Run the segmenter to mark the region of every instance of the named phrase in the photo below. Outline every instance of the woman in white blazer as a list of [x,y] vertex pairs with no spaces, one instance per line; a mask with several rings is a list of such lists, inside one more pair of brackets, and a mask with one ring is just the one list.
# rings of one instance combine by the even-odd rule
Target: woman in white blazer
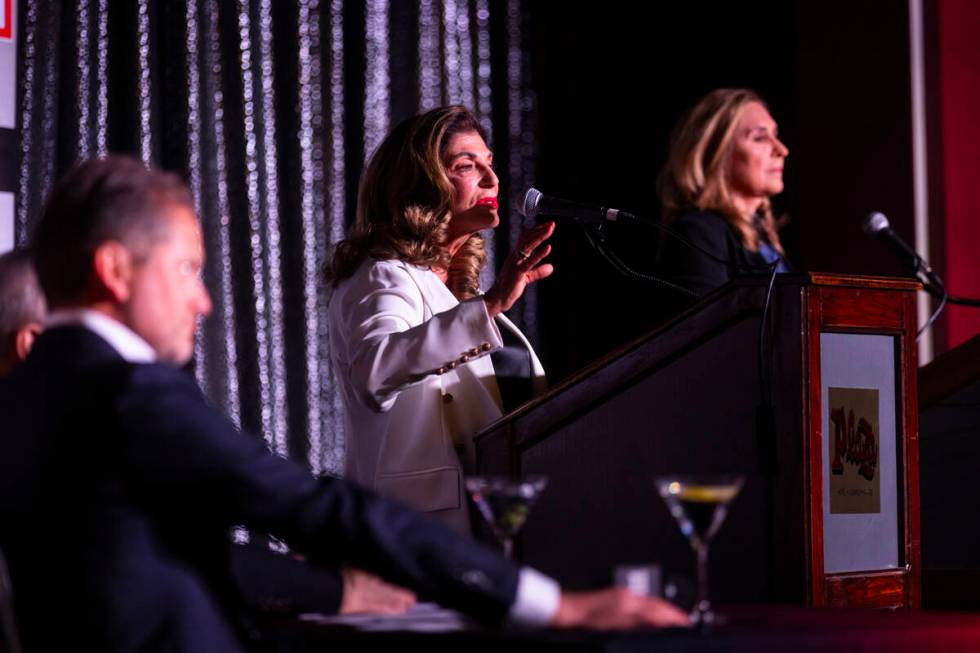
[[[491,290],[479,293],[479,273],[486,260],[480,230],[496,227],[498,182],[482,129],[470,110],[456,106],[435,109],[403,122],[388,135],[366,167],[359,190],[356,220],[345,240],[338,244],[326,272],[333,289],[329,309],[330,354],[346,408],[348,478],[431,514],[458,532],[469,533],[470,527],[463,477],[474,469],[473,436],[507,409],[545,388],[543,368],[525,337],[503,314],[522,294],[526,285],[550,275],[553,266],[541,262],[551,249],[545,242],[555,229],[552,222],[526,230],[503,265]],[[509,369],[507,382],[497,374]]]

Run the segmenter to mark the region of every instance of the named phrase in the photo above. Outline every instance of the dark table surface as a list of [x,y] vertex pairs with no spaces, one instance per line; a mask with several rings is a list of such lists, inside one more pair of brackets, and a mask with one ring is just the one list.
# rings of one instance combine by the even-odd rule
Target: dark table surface
[[743,652],[790,651],[794,653],[825,651],[854,653],[869,652],[942,651],[980,651],[980,614],[916,611],[879,611],[825,608],[815,609],[781,606],[730,606],[721,610],[727,617],[727,623],[715,626],[709,631],[692,629],[646,630],[599,633],[585,632],[485,630],[469,625],[443,632],[408,632],[406,622],[372,622],[394,630],[365,632],[353,626],[282,618],[265,624],[262,650],[267,652],[413,650],[423,650],[427,653],[501,651],[514,652],[533,651],[626,653],[636,651],[671,652]]

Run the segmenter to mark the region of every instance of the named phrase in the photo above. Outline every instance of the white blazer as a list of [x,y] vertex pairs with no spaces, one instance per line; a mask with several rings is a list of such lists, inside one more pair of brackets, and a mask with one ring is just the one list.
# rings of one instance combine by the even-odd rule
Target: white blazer
[[346,477],[385,495],[431,514],[462,534],[471,532],[462,473],[472,473],[475,459],[472,437],[482,428],[501,416],[501,400],[491,359],[487,355],[503,346],[498,328],[511,330],[529,350],[536,394],[544,389],[544,370],[525,336],[502,314],[490,320],[482,296],[460,303],[432,271],[400,261],[368,259],[333,291],[329,307],[329,329],[332,365],[341,389],[346,413]]

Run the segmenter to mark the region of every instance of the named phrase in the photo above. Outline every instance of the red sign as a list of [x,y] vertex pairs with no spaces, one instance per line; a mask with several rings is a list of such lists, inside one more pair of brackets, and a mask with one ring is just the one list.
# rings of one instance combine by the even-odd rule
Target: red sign
[[0,0],[0,40],[12,40],[13,32],[13,0]]
[[829,423],[833,434],[828,433],[828,481],[831,514],[845,513],[856,514],[880,513],[880,489],[879,458],[880,452],[879,389],[828,387]]
[[848,410],[845,417],[845,407],[831,408],[830,419],[834,427],[834,442],[831,472],[836,475],[843,475],[845,461],[858,467],[857,473],[868,481],[873,481],[878,462],[878,448],[873,426],[864,416],[860,417],[855,429],[855,410]]

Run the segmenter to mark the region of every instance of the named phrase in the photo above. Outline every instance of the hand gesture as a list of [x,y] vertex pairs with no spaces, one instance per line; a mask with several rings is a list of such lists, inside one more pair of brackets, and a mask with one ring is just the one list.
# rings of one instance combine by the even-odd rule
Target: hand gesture
[[490,318],[509,309],[522,295],[527,285],[551,275],[554,269],[551,264],[539,264],[551,251],[551,244],[543,244],[554,233],[555,223],[551,221],[524,231],[519,238],[514,248],[505,261],[494,284],[484,296]]

